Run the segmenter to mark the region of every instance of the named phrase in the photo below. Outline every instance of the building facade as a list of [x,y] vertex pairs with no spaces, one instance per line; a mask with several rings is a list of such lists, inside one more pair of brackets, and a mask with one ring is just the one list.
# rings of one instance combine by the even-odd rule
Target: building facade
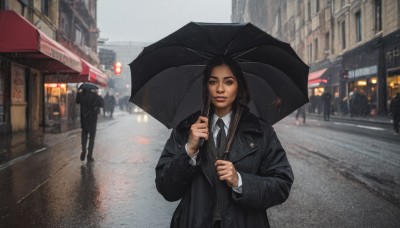
[[[76,120],[78,111],[74,101],[78,83],[89,81],[106,87],[107,76],[96,67],[99,62],[97,47],[98,30],[96,24],[96,0],[53,1],[49,0],[0,0],[0,49],[0,133],[5,133],[23,131],[49,130],[59,132],[61,128],[61,123]],[[65,14],[69,11],[68,17],[74,19],[65,22]],[[81,29],[79,34],[74,28]]]
[[110,77],[110,81],[112,82],[113,86],[113,92],[120,98],[126,97],[130,97],[131,91],[130,85],[131,83],[131,77],[130,73],[129,64],[142,52],[143,48],[149,45],[148,43],[136,42],[108,42],[104,41],[106,42],[99,43],[99,51],[101,59],[101,65],[103,65],[105,70],[113,72],[113,67],[116,62],[121,63],[121,71],[119,75],[112,74]]
[[[318,110],[318,99],[326,89],[332,94],[334,111],[345,115],[360,116],[368,116],[387,115],[389,101],[396,92],[400,92],[400,83],[399,79],[400,69],[399,61],[400,27],[400,0],[392,0],[283,0],[279,1],[267,0],[263,23],[259,22],[260,18],[255,22],[266,24],[261,27],[267,32],[281,40],[290,43],[300,57],[310,66],[309,83],[309,89],[310,103],[314,103],[309,111],[313,112]],[[239,22],[252,21],[254,8],[259,8],[260,4],[247,0],[233,0],[232,18],[233,22]],[[246,6],[239,10],[237,6]]]

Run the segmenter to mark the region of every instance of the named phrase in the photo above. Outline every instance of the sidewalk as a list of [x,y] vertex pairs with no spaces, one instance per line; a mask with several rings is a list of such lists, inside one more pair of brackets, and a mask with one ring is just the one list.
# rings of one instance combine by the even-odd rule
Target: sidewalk
[[[369,117],[371,116],[363,117],[358,117],[360,116],[354,117],[350,117],[350,115],[334,114],[336,115],[330,115],[330,120],[333,121],[344,122],[348,122],[362,124],[370,124],[386,126],[392,127],[392,123],[391,118],[383,116]],[[319,119],[323,120],[323,113],[319,114],[306,112],[306,118],[310,118]]]
[[[79,136],[81,132],[80,124],[78,120],[77,123],[73,124],[63,123],[61,126],[61,132],[55,131],[46,131],[42,130],[34,132],[21,132],[5,134],[0,134],[0,171],[5,168],[14,163],[20,160],[45,150],[49,147],[53,146],[72,137]],[[113,120],[100,114],[98,120],[98,130],[100,125],[106,124],[106,123],[117,119],[117,116],[126,115],[129,113],[117,110],[114,114]]]
[[[34,154],[45,150],[49,147],[53,146],[72,137],[79,135],[81,131],[79,122],[74,125],[67,125],[65,124],[61,126],[61,133],[45,132],[41,131],[37,132],[22,132],[10,134],[4,134],[0,135],[0,171],[11,164]],[[344,122],[349,122],[359,124],[371,124],[384,126],[388,127],[392,126],[391,120],[387,117],[353,117],[347,116],[331,115],[330,117],[331,121]],[[129,113],[119,110],[116,111],[113,119],[99,115],[98,124],[99,125],[118,119],[118,115],[129,115]],[[306,118],[323,120],[323,114],[310,113],[306,112]]]

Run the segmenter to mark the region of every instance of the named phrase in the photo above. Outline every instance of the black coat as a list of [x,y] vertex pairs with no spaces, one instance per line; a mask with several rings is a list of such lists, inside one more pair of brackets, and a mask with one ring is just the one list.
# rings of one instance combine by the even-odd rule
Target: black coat
[[104,103],[102,97],[98,95],[95,91],[85,89],[83,90],[79,90],[79,91],[76,98],[76,103],[81,105],[80,106],[80,112],[81,128],[88,131],[97,124],[97,120],[100,108],[103,107]]
[[[231,191],[231,199],[227,207],[221,210],[221,221],[222,227],[236,228],[247,228],[269,227],[266,209],[282,203],[287,199],[293,180],[293,173],[284,151],[272,127],[249,113],[243,113],[237,131],[229,159],[235,166],[242,178],[242,195]],[[197,120],[198,114],[190,117],[175,129],[171,133],[156,167],[156,182],[157,190],[169,201],[181,200],[172,218],[171,227],[190,228],[203,228],[212,227],[213,205],[215,195],[214,168],[201,151],[198,156],[197,165],[193,166],[189,164],[190,159],[185,149],[191,124]]]

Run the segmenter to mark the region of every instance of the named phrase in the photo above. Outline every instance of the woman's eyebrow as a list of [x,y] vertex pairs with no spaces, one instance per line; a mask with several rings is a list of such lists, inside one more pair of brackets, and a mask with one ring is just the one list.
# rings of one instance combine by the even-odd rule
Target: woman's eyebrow
[[[235,79],[235,77],[230,75],[231,76],[224,76],[223,79],[228,79],[232,78]],[[216,76],[210,76],[210,78],[217,79],[219,78]]]

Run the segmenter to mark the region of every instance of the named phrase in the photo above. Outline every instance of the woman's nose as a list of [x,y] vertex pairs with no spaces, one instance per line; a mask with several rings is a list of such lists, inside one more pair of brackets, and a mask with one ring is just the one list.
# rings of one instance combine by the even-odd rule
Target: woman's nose
[[217,88],[217,92],[223,92],[224,90],[223,84],[221,83],[219,83]]

